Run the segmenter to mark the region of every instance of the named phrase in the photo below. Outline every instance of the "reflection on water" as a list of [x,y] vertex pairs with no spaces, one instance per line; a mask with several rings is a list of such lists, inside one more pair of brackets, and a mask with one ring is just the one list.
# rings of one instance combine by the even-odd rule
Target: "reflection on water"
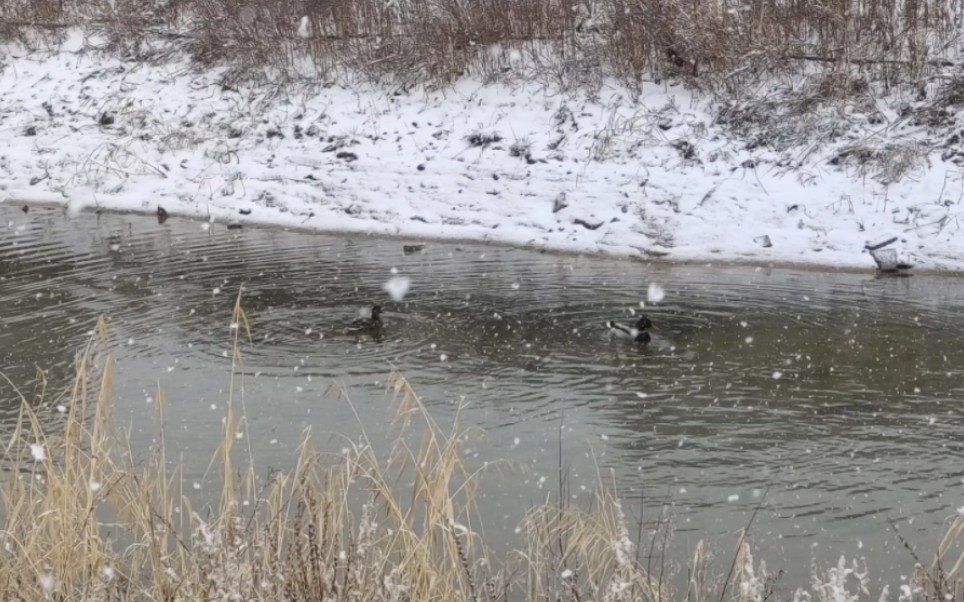
[[[58,209],[32,209],[28,214],[0,205],[0,367],[15,382],[29,384],[43,367],[51,383],[63,383],[99,312],[109,313],[118,345],[118,420],[132,425],[136,444],[149,447],[156,431],[151,404],[159,386],[166,391],[171,440],[189,462],[188,477],[201,485],[221,427],[228,391],[232,337],[229,319],[240,286],[255,341],[245,348],[247,439],[263,466],[289,466],[304,428],[332,437],[331,445],[365,432],[377,447],[389,439],[385,379],[394,365],[410,379],[441,420],[452,420],[463,398],[471,403],[461,418],[489,433],[468,452],[472,462],[509,458],[525,469],[492,479],[482,501],[490,535],[510,535],[528,504],[551,494],[557,484],[559,431],[573,492],[594,486],[598,466],[615,469],[629,505],[644,501],[646,522],[655,523],[666,501],[676,521],[675,547],[683,559],[701,537],[727,553],[768,487],[766,506],[753,525],[757,555],[791,571],[788,583],[807,583],[811,556],[827,565],[841,554],[866,556],[876,578],[910,564],[888,521],[900,522],[903,536],[921,549],[932,550],[947,518],[962,504],[961,395],[964,387],[961,279],[948,277],[876,278],[870,275],[743,267],[653,265],[591,257],[560,256],[484,245],[429,243],[421,252],[404,254],[402,241],[245,229],[173,219],[161,225],[147,216],[67,214]],[[613,345],[606,338],[602,323],[637,311],[651,281],[664,285],[667,298],[646,310],[656,325],[654,342],[642,350]],[[385,309],[386,335],[380,342],[345,334],[343,327],[374,301]],[[413,280],[404,302],[392,302],[381,288],[394,271]],[[18,402],[5,387],[0,418],[10,424]],[[351,394],[351,407],[336,392],[343,387]]]

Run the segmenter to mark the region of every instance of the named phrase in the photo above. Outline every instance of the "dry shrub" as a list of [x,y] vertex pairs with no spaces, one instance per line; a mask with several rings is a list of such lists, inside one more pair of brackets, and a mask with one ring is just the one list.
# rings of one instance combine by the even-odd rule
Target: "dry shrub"
[[127,58],[137,58],[141,56],[145,44],[150,41],[150,33],[156,33],[162,21],[154,11],[155,3],[142,0],[87,0],[77,6],[78,15],[87,25],[89,31],[106,41],[105,50]]
[[7,0],[0,3],[0,42],[14,41],[32,45],[37,43],[54,44],[61,40],[66,19],[63,3],[59,0]]
[[[237,74],[298,73],[308,61],[323,75],[338,69],[409,87],[422,83],[444,84],[465,73],[499,74],[507,65],[491,56],[509,48],[519,50],[538,68],[553,68],[549,77],[566,85],[594,85],[610,74],[636,85],[644,76],[677,78],[704,89],[734,91],[777,73],[829,70],[845,73],[859,65],[868,79],[894,85],[902,79],[918,80],[933,70],[952,49],[964,0],[835,0],[831,3],[802,0],[241,0],[80,0],[65,5],[57,0],[13,0],[0,4],[0,35],[7,39],[23,37],[27,32],[76,25],[92,28],[109,39],[117,52],[138,57],[146,36],[166,35],[183,44],[201,64],[225,63],[233,65]],[[303,17],[311,24],[309,35],[298,35]]]
[[894,184],[913,172],[927,166],[928,160],[919,143],[908,142],[906,143],[890,143],[878,145],[857,144],[845,146],[830,160],[830,164],[844,166],[854,169],[862,177],[871,177],[885,185]]
[[188,48],[194,58],[203,65],[230,62],[242,68],[264,67],[288,61],[294,32],[286,31],[296,27],[295,14],[292,9],[294,2],[285,0],[270,4],[262,2],[241,3],[230,0],[201,0],[193,5],[194,18]]

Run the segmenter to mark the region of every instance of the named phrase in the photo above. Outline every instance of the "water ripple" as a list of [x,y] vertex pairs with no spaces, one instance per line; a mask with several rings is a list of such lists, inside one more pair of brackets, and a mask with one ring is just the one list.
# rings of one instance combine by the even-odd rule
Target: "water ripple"
[[[597,465],[615,468],[630,498],[642,488],[650,498],[673,504],[683,519],[680,532],[729,534],[744,523],[768,486],[769,515],[761,518],[778,551],[808,565],[809,542],[819,535],[841,545],[854,538],[881,543],[888,529],[881,521],[893,515],[915,516],[914,528],[932,538],[954,506],[939,497],[944,486],[963,477],[955,459],[964,385],[959,346],[964,327],[956,318],[964,305],[956,278],[880,279],[861,274],[719,266],[665,266],[592,257],[559,256],[484,245],[428,243],[422,252],[405,255],[402,241],[252,229],[230,230],[219,224],[172,219],[163,225],[143,216],[80,214],[36,207],[28,215],[0,205],[0,363],[14,382],[31,382],[39,365],[65,379],[99,312],[110,315],[123,377],[119,381],[121,405],[138,428],[150,430],[150,398],[163,386],[185,450],[219,430],[231,375],[235,333],[241,336],[239,363],[250,422],[277,434],[257,440],[297,440],[306,426],[341,434],[356,431],[360,419],[372,441],[390,441],[390,400],[385,397],[387,373],[395,367],[410,378],[432,410],[488,429],[495,449],[510,450],[532,475],[557,475],[560,444],[576,483],[594,484]],[[601,326],[609,319],[631,319],[642,310],[655,322],[654,342],[642,350],[612,344]],[[345,326],[374,302],[385,307],[386,331],[380,339],[346,333]],[[412,290],[401,303],[390,300],[381,286],[396,273],[412,278]],[[230,326],[239,291],[252,339]],[[663,285],[667,298],[655,306],[646,299],[650,281]],[[269,462],[284,462],[288,447],[256,449]],[[522,498],[541,495],[518,484],[505,489]],[[15,416],[13,397],[8,403],[1,416]],[[350,406],[331,391],[348,391]]]

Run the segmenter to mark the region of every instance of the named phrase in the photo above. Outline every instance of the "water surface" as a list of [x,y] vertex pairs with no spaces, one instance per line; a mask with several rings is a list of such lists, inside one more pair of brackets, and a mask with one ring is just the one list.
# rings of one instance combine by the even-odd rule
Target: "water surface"
[[[161,225],[151,217],[0,206],[0,367],[12,381],[29,384],[42,367],[51,383],[64,383],[100,312],[110,316],[118,364],[116,420],[132,427],[136,445],[147,450],[157,434],[153,403],[160,387],[168,398],[168,443],[188,461],[187,476],[202,492],[218,490],[204,474],[219,439],[230,379],[232,343],[231,314],[240,287],[255,342],[245,346],[246,439],[261,467],[290,467],[303,431],[310,426],[324,448],[365,434],[384,452],[391,437],[386,381],[393,367],[407,376],[442,423],[451,422],[464,400],[461,420],[488,433],[467,452],[470,463],[509,459],[517,469],[487,479],[481,504],[488,536],[508,546],[526,506],[556,492],[560,436],[572,494],[594,486],[598,467],[614,469],[628,509],[651,526],[668,513],[676,523],[671,556],[683,562],[699,539],[708,539],[725,558],[767,491],[753,530],[757,557],[787,571],[785,586],[807,584],[812,557],[825,567],[842,555],[866,557],[872,576],[890,583],[914,564],[890,525],[894,524],[922,558],[928,558],[964,493],[961,433],[964,372],[961,279],[950,277],[879,278],[869,274],[711,265],[663,265],[472,244],[428,242],[420,252],[404,253],[406,241],[358,236],[327,236],[172,219]],[[654,342],[643,350],[612,344],[601,327],[605,320],[639,312],[652,282],[665,288],[665,298],[644,308],[657,327]],[[373,301],[383,305],[388,328],[382,340],[344,334],[344,326]],[[390,300],[381,286],[395,274],[410,277],[412,287],[402,303]],[[18,409],[14,394],[0,389],[0,424],[10,425]]]

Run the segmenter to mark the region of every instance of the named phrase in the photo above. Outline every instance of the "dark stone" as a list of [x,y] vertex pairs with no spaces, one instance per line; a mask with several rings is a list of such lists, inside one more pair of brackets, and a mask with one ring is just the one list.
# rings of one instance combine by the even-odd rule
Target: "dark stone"
[[115,124],[115,117],[110,113],[105,112],[101,114],[98,121],[101,126],[109,126]]
[[592,231],[596,230],[606,222],[600,222],[593,224],[581,219],[577,218],[573,220],[573,224],[581,225],[587,229]]
[[679,153],[684,160],[691,160],[695,158],[696,154],[695,147],[687,140],[679,140],[671,144]]
[[558,194],[554,200],[553,205],[553,213],[557,213],[562,210],[568,207],[567,196],[566,192],[563,191]]
[[475,147],[485,147],[491,144],[500,142],[502,139],[501,135],[494,133],[484,133],[478,132],[468,136],[466,139],[470,146]]

